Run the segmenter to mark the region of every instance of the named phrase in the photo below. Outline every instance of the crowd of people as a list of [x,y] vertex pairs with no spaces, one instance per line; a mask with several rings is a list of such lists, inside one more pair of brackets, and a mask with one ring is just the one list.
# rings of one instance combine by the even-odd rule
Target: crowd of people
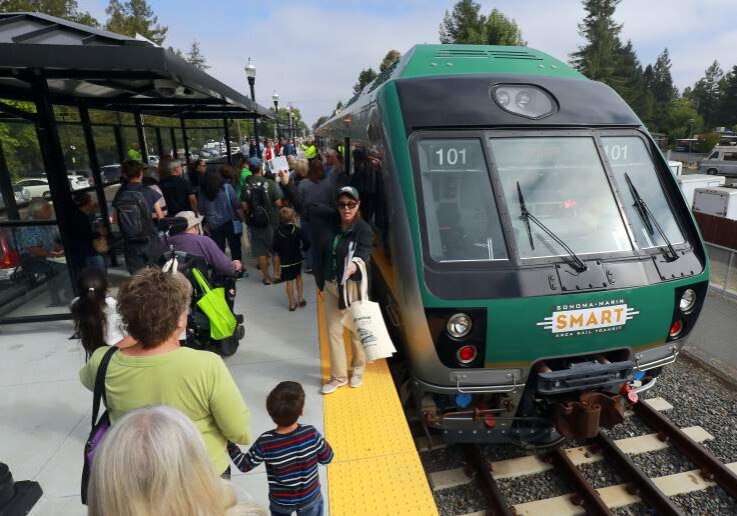
[[[252,441],[249,411],[224,361],[216,354],[186,346],[188,315],[193,293],[192,285],[183,275],[156,267],[163,250],[157,223],[168,214],[177,216],[184,230],[165,238],[166,246],[204,259],[217,273],[235,278],[245,273],[242,248],[249,247],[258,264],[263,285],[284,282],[289,311],[306,306],[302,268],[314,274],[319,296],[323,301],[330,340],[330,378],[320,389],[325,396],[344,386],[361,387],[366,360],[359,338],[352,334],[351,375],[343,342],[343,319],[350,301],[357,296],[356,282],[363,279],[354,259],[370,262],[374,230],[361,216],[363,198],[371,199],[371,189],[359,190],[363,176],[346,173],[340,151],[327,150],[324,162],[311,142],[303,147],[304,158],[289,143],[267,141],[261,155],[288,155],[289,170],[266,171],[262,159],[250,153],[255,141],[235,166],[213,168],[201,160],[189,164],[186,176],[178,159],[161,159],[158,183],[146,185],[143,163],[132,158],[121,165],[124,182],[113,201],[113,214],[124,239],[126,265],[131,275],[112,297],[104,270],[91,261],[78,279],[79,296],[70,307],[87,360],[79,375],[84,386],[93,391],[102,361],[109,360],[103,381],[105,402],[112,427],[95,454],[88,495],[89,515],[190,514],[225,515],[266,513],[255,505],[238,503],[228,482],[232,465],[245,472],[266,463],[271,514],[322,515],[323,509],[317,465],[330,463],[334,455],[328,443],[313,426],[300,423],[306,392],[297,382],[282,381],[268,395],[265,406],[276,427]],[[251,445],[245,452],[238,445]]]

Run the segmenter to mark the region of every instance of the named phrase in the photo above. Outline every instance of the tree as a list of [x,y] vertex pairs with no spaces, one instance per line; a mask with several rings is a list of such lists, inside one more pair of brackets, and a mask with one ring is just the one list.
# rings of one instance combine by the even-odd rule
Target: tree
[[730,72],[725,76],[720,108],[721,118],[721,122],[729,127],[737,124],[737,65],[735,65]]
[[206,63],[206,58],[202,53],[200,49],[199,43],[195,38],[186,57],[187,61],[192,64],[196,67],[201,70],[206,70],[210,68]]
[[0,12],[37,12],[66,19],[72,21],[95,27],[99,27],[99,22],[88,12],[79,10],[77,0],[3,0],[0,4]]
[[678,95],[677,88],[674,86],[671,74],[671,62],[669,58],[669,53],[666,47],[656,60],[653,70],[653,81],[649,86],[657,103],[662,104],[668,104]]
[[584,0],[583,5],[587,14],[583,21],[578,26],[579,34],[586,39],[586,44],[570,55],[570,62],[578,70],[590,79],[604,82],[616,88],[616,84],[620,81],[615,76],[617,51],[621,46],[619,39],[621,25],[616,24],[613,19],[613,15],[619,0]]
[[674,98],[668,105],[665,116],[661,123],[660,129],[668,134],[671,140],[691,137],[694,131],[698,131],[703,125],[703,120],[696,110],[691,100],[682,96],[681,98]]
[[393,49],[388,51],[381,63],[379,67],[379,73],[384,72],[388,68],[396,61],[402,56],[399,51]]
[[460,0],[453,7],[452,12],[446,11],[442,22],[439,28],[439,36],[441,43],[447,44],[452,43],[459,43],[478,44],[482,42],[484,31],[485,17],[480,14],[481,5],[471,0]]
[[369,67],[368,69],[364,69],[359,73],[358,79],[356,83],[353,87],[353,93],[358,94],[362,91],[364,87],[372,82],[377,77],[377,73],[373,69]]
[[521,31],[515,21],[507,17],[497,9],[493,9],[488,17],[480,14],[481,5],[471,0],[461,0],[455,4],[451,12],[446,11],[439,30],[440,42],[446,44],[476,44],[525,46],[526,42],[522,38]]
[[169,27],[158,25],[158,19],[151,8],[145,0],[126,0],[124,3],[119,0],[111,0],[106,10],[108,17],[105,29],[120,34],[132,37],[138,34],[148,39],[158,45],[163,44]]
[[173,46],[169,46],[167,49],[168,51],[181,58],[186,60],[186,57],[181,49],[172,47]]
[[335,108],[334,109],[331,116],[335,116],[339,111],[343,109],[344,106],[342,101],[338,101]]
[[691,96],[700,115],[703,117],[706,129],[712,128],[719,120],[719,112],[721,101],[722,92],[721,85],[724,75],[716,59],[705,71],[705,75],[694,85]]
[[508,18],[497,9],[493,9],[491,13],[486,20],[484,27],[484,43],[491,45],[527,46],[527,42],[523,40],[521,31],[514,19]]

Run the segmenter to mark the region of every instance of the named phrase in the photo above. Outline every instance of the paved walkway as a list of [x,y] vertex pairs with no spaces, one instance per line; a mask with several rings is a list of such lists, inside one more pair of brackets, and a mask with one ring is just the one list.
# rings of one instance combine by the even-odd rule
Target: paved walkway
[[[31,513],[35,516],[80,516],[87,513],[79,501],[79,485],[83,443],[89,431],[91,393],[79,384],[78,371],[85,361],[78,342],[67,340],[73,330],[70,322],[49,323],[0,327],[0,461],[8,463],[15,480],[31,479],[40,482],[44,496]],[[305,276],[307,308],[289,313],[283,285],[263,286],[257,277],[258,271],[251,269],[253,277],[238,282],[237,308],[246,317],[246,335],[237,353],[226,361],[251,411],[253,436],[274,427],[265,409],[266,394],[282,379],[301,381],[307,393],[307,401],[303,420],[323,431],[323,406],[319,388],[321,383],[318,332],[316,322],[314,283],[310,276]],[[251,498],[268,507],[265,469],[260,467],[248,474],[234,473],[233,480],[242,499]],[[325,491],[326,485],[324,468],[320,468]]]
[[720,374],[726,380],[737,383],[737,300],[711,292],[708,296],[696,326],[689,337],[685,350]]

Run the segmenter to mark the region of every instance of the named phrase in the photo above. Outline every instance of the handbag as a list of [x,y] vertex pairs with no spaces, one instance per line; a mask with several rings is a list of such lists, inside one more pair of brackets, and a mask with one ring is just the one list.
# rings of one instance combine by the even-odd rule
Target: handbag
[[104,438],[111,426],[107,408],[98,421],[97,415],[99,411],[101,398],[106,407],[105,378],[108,365],[114,353],[118,351],[117,347],[113,346],[106,352],[101,361],[97,370],[93,394],[93,406],[91,424],[91,430],[84,447],[84,456],[83,469],[81,481],[81,498],[83,504],[87,505],[87,497],[88,485],[92,466],[96,450]]
[[210,323],[210,337],[214,340],[222,340],[232,336],[237,326],[237,322],[227,303],[225,296],[225,290],[221,288],[212,289],[207,281],[199,270],[194,266],[192,273],[199,287],[204,295],[198,300],[196,304],[208,318]]
[[[370,362],[382,358],[387,358],[393,355],[396,351],[384,321],[379,304],[368,299],[368,277],[364,260],[355,257],[353,261],[358,266],[362,276],[359,289],[360,297],[349,304],[342,321],[344,326],[348,328],[357,335]],[[344,290],[344,297],[348,303],[346,281],[341,286]]]
[[228,201],[228,205],[231,210],[232,215],[233,215],[231,220],[234,234],[239,235],[243,233],[243,226],[242,221],[238,218],[236,218],[236,214],[232,212],[232,206],[230,205],[230,201],[229,194],[227,186],[224,186],[225,190]]

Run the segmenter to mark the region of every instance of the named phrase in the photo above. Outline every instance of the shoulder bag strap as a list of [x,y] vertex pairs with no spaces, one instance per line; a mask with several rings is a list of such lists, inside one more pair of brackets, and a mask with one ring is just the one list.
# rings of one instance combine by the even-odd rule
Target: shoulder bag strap
[[228,185],[229,186],[228,182],[223,185],[224,190],[225,190],[228,208],[231,214],[231,219],[235,219],[235,214],[232,207],[230,201]]
[[361,273],[360,290],[360,295],[359,299],[362,301],[368,301],[368,278],[366,266],[364,260],[358,257],[354,257],[353,261],[357,266]]
[[97,421],[100,404],[101,398],[107,407],[105,388],[105,378],[107,369],[110,361],[114,353],[120,349],[113,345],[104,355],[98,367],[93,394],[93,402],[92,421],[91,425],[94,427]]

